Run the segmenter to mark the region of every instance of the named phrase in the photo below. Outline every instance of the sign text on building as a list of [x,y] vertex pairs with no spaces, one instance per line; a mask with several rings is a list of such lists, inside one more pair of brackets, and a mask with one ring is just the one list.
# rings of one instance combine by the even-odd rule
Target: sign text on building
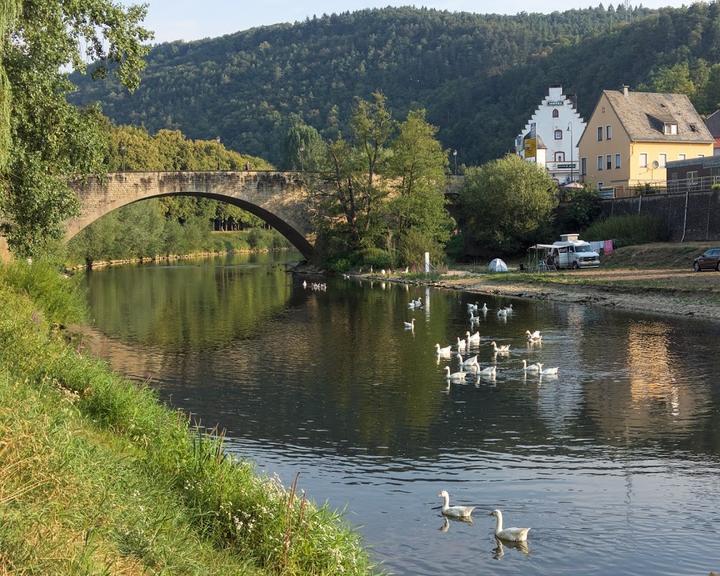
[[560,100],[561,101],[548,101],[547,104],[549,106],[562,106],[564,105],[564,101]]

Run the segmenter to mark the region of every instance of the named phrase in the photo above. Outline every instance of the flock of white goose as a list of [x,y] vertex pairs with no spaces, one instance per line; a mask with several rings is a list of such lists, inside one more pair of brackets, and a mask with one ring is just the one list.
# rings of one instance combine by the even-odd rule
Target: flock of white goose
[[[492,348],[494,363],[482,368],[477,354],[463,358],[463,354],[468,354],[479,350],[481,342],[479,330],[472,333],[468,330],[463,338],[457,337],[457,343],[441,346],[438,342],[435,347],[438,360],[451,360],[456,357],[459,363],[459,371],[453,372],[450,366],[445,366],[446,379],[449,387],[451,383],[462,383],[472,380],[486,379],[494,381],[497,375],[497,356],[509,357],[511,353],[511,345],[498,345],[494,340],[489,343]],[[489,513],[496,521],[495,534],[497,540],[514,543],[526,543],[530,528],[504,527],[502,511],[496,509]],[[450,505],[448,492],[444,490],[437,495],[443,500],[442,509],[443,516],[461,520],[471,520],[475,506]],[[540,362],[529,364],[523,358],[522,363],[524,374],[531,374],[539,376],[557,376],[559,367],[546,367]],[[467,305],[470,319],[470,328],[474,329],[479,322],[480,314],[487,315],[489,309],[485,302],[481,307],[476,303]],[[530,346],[540,344],[543,336],[539,330],[525,330],[525,339]],[[514,313],[512,304],[497,310],[498,318],[505,320]],[[412,311],[424,307],[420,298],[419,298],[410,302],[408,306]],[[404,322],[405,329],[414,331],[415,323],[414,317],[410,322]]]
[[[453,356],[457,357],[459,362],[459,371],[453,372],[449,366],[445,366],[446,380],[450,383],[460,383],[470,380],[478,381],[482,379],[495,380],[497,375],[497,366],[496,361],[498,356],[508,357],[511,353],[511,345],[498,345],[494,340],[489,343],[492,348],[494,363],[485,367],[481,367],[477,354],[463,359],[464,354],[479,350],[481,341],[479,330],[473,333],[467,330],[464,338],[457,337],[456,345],[441,346],[439,343],[435,344],[438,363],[442,360],[452,360]],[[544,367],[543,363],[528,364],[523,358],[523,370],[525,374],[532,374],[540,376],[555,376],[560,371],[558,367]],[[481,307],[476,303],[467,305],[472,329],[479,323],[479,313],[487,314],[488,308],[485,302]],[[525,336],[530,346],[541,343],[543,334],[538,330],[532,331],[526,329]],[[498,309],[497,317],[505,319],[514,313],[512,304]],[[408,307],[414,310],[422,307],[421,298],[409,302]],[[414,317],[410,322],[404,322],[405,329],[414,331],[415,321]]]

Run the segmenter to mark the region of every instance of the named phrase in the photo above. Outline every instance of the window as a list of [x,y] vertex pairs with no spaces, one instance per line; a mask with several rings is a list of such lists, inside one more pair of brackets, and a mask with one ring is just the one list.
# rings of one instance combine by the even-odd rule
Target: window
[[677,135],[678,133],[678,127],[676,123],[665,123],[664,126],[664,131],[663,131],[665,135]]
[[612,138],[612,126],[608,125],[606,127],[606,140],[611,140]]
[[558,151],[560,152],[555,152],[554,157],[555,162],[564,162],[565,160],[565,156],[563,151]]
[[558,109],[553,109],[552,113],[552,117],[554,118],[558,118],[559,117],[559,113]]
[[606,157],[606,168],[607,170],[611,170],[612,168],[612,155],[610,154],[609,153]]
[[600,126],[598,127],[597,128],[597,141],[602,141],[603,139],[603,128],[604,127]]
[[646,153],[642,153],[640,154],[639,155],[639,167],[646,168],[647,166],[647,155]]
[[659,154],[658,160],[659,166],[660,167],[665,167],[667,162],[667,154]]
[[554,139],[557,140],[562,140],[563,136],[563,131],[560,129],[558,129],[554,131]]
[[678,160],[685,160],[686,158],[686,154],[679,154],[678,156]]
[[615,155],[615,168],[617,169],[621,168],[621,154],[617,153]]
[[698,175],[698,171],[688,171],[687,174],[687,179],[689,184],[695,184],[697,181]]
[[581,175],[585,176],[586,174],[587,176],[587,159],[588,158],[585,157],[581,158]]
[[603,169],[603,161],[604,159],[602,155],[598,156],[597,157],[597,169],[598,171],[602,171]]

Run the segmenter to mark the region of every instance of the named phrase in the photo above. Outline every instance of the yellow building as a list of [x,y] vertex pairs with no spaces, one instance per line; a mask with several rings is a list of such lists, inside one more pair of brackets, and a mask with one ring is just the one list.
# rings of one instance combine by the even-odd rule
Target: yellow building
[[631,92],[625,86],[622,91],[604,90],[579,142],[580,171],[583,181],[601,190],[613,191],[616,197],[631,194],[630,188],[647,184],[664,186],[666,181],[666,162],[713,155],[713,138],[687,96],[678,94]]

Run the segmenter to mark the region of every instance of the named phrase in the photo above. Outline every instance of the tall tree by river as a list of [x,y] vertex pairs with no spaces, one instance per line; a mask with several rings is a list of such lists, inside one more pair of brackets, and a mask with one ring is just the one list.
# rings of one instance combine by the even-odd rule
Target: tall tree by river
[[323,186],[315,191],[317,215],[316,224],[319,231],[317,246],[321,255],[341,269],[353,264],[366,264],[380,267],[419,264],[424,251],[429,251],[440,257],[443,245],[449,236],[452,221],[446,210],[444,193],[447,162],[447,155],[436,138],[437,128],[427,123],[424,109],[410,111],[405,121],[398,124],[389,111],[383,94],[375,92],[370,100],[357,99],[350,125],[350,139],[340,137],[327,146],[327,175]]
[[132,90],[138,86],[151,33],[140,25],[147,11],[144,6],[123,7],[110,0],[77,0],[73,2],[57,2],[53,0],[25,0],[17,3],[4,0],[0,4],[0,24],[4,24],[2,40],[2,73],[0,77],[0,142],[9,143],[5,167],[0,156],[0,219],[10,247],[19,255],[32,255],[42,251],[49,241],[60,238],[63,232],[62,222],[77,211],[77,202],[67,183],[68,176],[103,173],[107,136],[102,129],[103,119],[97,108],[79,109],[67,102],[66,95],[74,88],[63,71],[68,68],[81,69],[89,59],[100,63],[93,72],[96,77],[104,77],[111,69],[124,86]]

